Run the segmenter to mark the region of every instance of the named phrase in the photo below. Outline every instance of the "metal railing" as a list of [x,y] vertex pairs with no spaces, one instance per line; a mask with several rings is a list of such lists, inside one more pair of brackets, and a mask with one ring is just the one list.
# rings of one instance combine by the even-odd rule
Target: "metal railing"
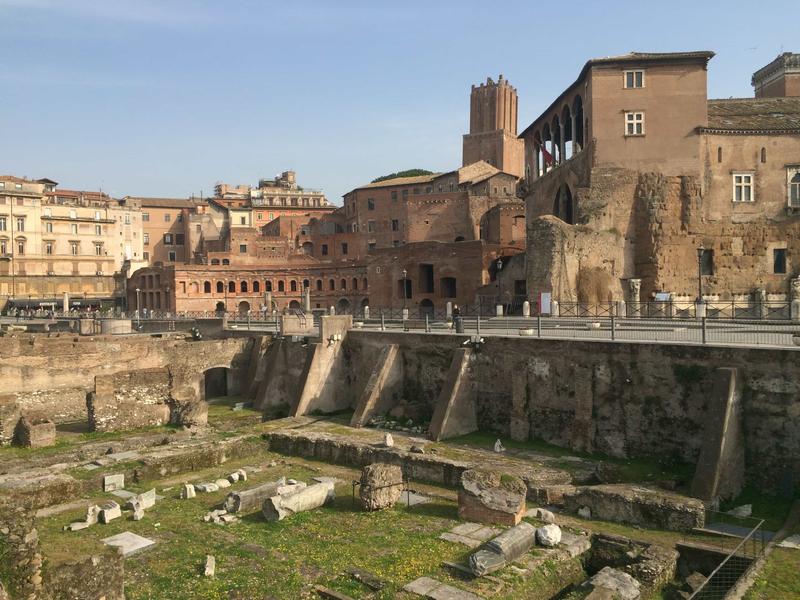
[[734,517],[728,514],[715,511],[707,511],[706,528],[725,533],[728,529],[730,537],[720,537],[717,543],[722,551],[726,551],[726,538],[729,542],[727,554],[699,587],[689,596],[689,600],[723,600],[742,577],[746,576],[756,563],[757,559],[763,555],[768,541],[763,527],[764,519]]
[[[800,345],[800,322],[760,320],[727,320],[716,318],[631,318],[611,316],[603,317],[481,317],[461,314],[461,331],[466,335],[477,334],[499,336],[521,336],[545,339],[568,339],[601,341],[662,342],[702,345],[761,346],[792,347]],[[420,316],[409,314],[409,319],[403,319],[402,310],[371,310],[367,320],[360,316],[359,326],[364,329],[378,329],[384,331],[395,331],[454,334],[459,333],[458,319],[448,318],[437,313]]]

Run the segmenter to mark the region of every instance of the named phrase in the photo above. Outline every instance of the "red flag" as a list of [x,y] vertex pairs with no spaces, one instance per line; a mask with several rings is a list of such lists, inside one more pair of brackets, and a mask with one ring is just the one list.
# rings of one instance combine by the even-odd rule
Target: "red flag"
[[546,166],[551,166],[554,162],[553,156],[548,152],[544,143],[545,142],[540,142],[539,148],[542,153],[545,165]]

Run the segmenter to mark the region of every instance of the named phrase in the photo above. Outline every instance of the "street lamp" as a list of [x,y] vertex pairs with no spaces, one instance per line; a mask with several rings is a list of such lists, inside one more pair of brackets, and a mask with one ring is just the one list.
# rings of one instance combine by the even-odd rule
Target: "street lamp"
[[702,294],[702,261],[705,250],[704,246],[701,244],[697,250],[698,264],[698,303],[703,303]]
[[407,270],[403,269],[402,273],[403,281],[403,307],[404,315],[407,308],[406,300],[408,295],[407,274]]
[[136,311],[137,325],[137,329],[140,325],[140,296],[141,290],[138,288],[135,289],[136,295]]

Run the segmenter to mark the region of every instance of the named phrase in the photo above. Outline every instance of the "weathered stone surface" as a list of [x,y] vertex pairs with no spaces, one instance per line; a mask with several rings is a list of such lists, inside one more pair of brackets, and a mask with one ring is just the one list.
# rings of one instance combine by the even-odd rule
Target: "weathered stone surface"
[[143,510],[153,507],[156,502],[156,493],[155,488],[132,497],[125,503],[125,508],[131,510],[136,510],[137,508]]
[[99,522],[105,524],[109,523],[112,520],[121,517],[122,514],[120,505],[114,501],[110,501],[101,505],[100,504]]
[[224,479],[220,478],[214,482],[219,489],[231,487],[231,482],[226,479]]
[[588,507],[593,518],[610,521],[627,523],[651,528],[681,531],[704,526],[705,512],[703,503],[699,500],[664,491],[621,484],[613,484],[578,488],[574,493],[565,496],[565,509],[575,513],[583,507]]
[[380,463],[376,463],[363,468],[361,475],[359,493],[363,509],[370,511],[379,510],[392,507],[400,497],[403,489],[403,480],[402,471],[399,466]]
[[229,493],[225,500],[224,507],[228,512],[233,513],[249,512],[260,508],[265,500],[270,497],[278,495],[288,494],[306,487],[305,483],[299,482],[295,484],[287,484],[286,479],[283,477],[278,480],[273,482],[268,482],[253,488]]
[[525,516],[539,520],[547,524],[555,523],[555,515],[551,511],[541,508],[534,508],[528,510]]
[[54,422],[45,414],[39,411],[24,413],[16,426],[15,438],[17,444],[24,447],[37,448],[45,447],[54,445],[56,441],[56,427]]
[[601,589],[610,591],[614,596],[620,600],[638,600],[640,597],[640,585],[638,581],[628,574],[610,567],[605,567],[588,580],[582,587],[586,589],[595,590]]
[[201,484],[195,484],[196,491],[207,493],[215,492],[219,490],[219,486],[215,483],[205,483]]
[[214,577],[215,575],[216,563],[215,556],[211,555],[207,555],[205,560],[204,569],[204,577]]
[[477,470],[468,470],[463,473],[458,498],[459,505],[458,510],[459,518],[470,521],[513,526],[520,522],[525,511],[526,486],[518,477]]
[[92,505],[87,508],[86,518],[85,516],[85,521],[90,524],[97,524],[99,519],[99,515],[101,510],[98,505]]
[[103,487],[104,491],[109,492],[125,488],[125,475],[121,473],[117,474],[108,475],[104,476],[103,481]]
[[561,540],[561,528],[557,525],[553,524],[549,524],[536,529],[536,540],[539,545],[550,548],[557,546]]
[[126,557],[134,553],[154,545],[154,541],[130,532],[125,532],[100,540],[107,545],[117,547],[122,555]]
[[132,516],[132,520],[137,521],[141,521],[144,517],[145,513],[144,509],[138,506],[134,508]]
[[390,448],[394,446],[394,441],[393,436],[389,433],[385,433],[384,436],[384,441],[383,443],[384,447]]
[[187,483],[182,485],[180,495],[181,499],[188,499],[196,497],[195,485]]
[[534,544],[536,537],[536,528],[525,521],[500,534],[489,542],[481,549],[470,556],[469,561],[470,570],[477,576],[482,576],[501,569],[507,564],[523,556]]
[[334,483],[318,483],[285,495],[278,495],[265,499],[262,506],[262,512],[268,521],[278,521],[297,513],[318,508],[334,500]]
[[228,475],[228,481],[232,484],[238,482],[240,477],[238,472]]

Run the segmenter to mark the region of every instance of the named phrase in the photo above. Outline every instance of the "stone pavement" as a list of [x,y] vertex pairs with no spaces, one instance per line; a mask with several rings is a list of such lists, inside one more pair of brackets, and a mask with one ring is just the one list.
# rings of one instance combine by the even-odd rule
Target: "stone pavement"
[[466,591],[440,582],[434,579],[427,577],[421,577],[404,586],[403,590],[433,600],[481,600],[481,597]]
[[448,532],[442,533],[439,537],[443,540],[463,544],[470,548],[476,548],[486,541],[500,534],[502,529],[487,526],[478,523],[466,522],[456,526]]
[[124,532],[101,540],[104,544],[117,547],[122,555],[126,557],[134,553],[154,545],[154,541],[130,532]]

